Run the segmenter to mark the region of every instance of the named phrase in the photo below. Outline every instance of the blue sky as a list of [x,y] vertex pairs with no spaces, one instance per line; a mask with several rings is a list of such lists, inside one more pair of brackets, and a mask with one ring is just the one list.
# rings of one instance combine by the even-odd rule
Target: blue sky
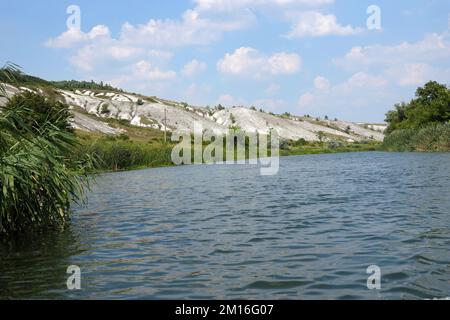
[[[432,79],[448,84],[450,80],[450,0],[370,1],[358,0],[213,0],[159,1],[139,0],[117,1],[68,1],[52,0],[34,1],[16,0],[3,3],[0,13],[0,34],[4,44],[0,53],[0,63],[12,61],[20,65],[25,72],[51,80],[72,79],[104,81],[131,91],[187,102],[197,105],[251,105],[278,113],[287,112],[300,115],[307,114],[357,121],[380,122],[394,103],[410,99],[417,87]],[[381,29],[368,29],[366,22],[369,17],[366,11],[371,4],[380,7]],[[80,7],[80,29],[73,25],[68,29],[67,20],[71,15],[66,12],[70,4]]]

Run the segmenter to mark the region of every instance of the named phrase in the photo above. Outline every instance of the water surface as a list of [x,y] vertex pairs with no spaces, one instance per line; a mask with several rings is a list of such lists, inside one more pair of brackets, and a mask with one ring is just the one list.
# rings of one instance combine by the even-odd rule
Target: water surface
[[[76,208],[70,226],[62,233],[50,232],[39,238],[25,239],[9,247],[0,247],[0,298],[169,299],[403,299],[440,298],[450,297],[450,154],[388,153],[353,153],[349,154],[314,155],[282,158],[279,175],[266,177],[260,176],[258,166],[185,166],[100,175],[88,196],[89,204]],[[74,292],[66,289],[66,267],[77,264],[82,269],[82,290]],[[366,267],[376,264],[382,269],[382,290],[368,291]]]

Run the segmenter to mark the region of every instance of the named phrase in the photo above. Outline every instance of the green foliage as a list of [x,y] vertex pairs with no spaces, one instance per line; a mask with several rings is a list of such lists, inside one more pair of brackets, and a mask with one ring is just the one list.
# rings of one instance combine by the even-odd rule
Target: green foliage
[[328,148],[333,150],[336,149],[341,148],[343,146],[342,142],[336,141],[330,141],[328,144]]
[[[68,81],[47,81],[38,77],[31,76],[21,72],[19,68],[14,64],[10,64],[0,70],[0,82],[11,84],[16,84],[28,86],[54,87],[59,89],[68,90],[84,89],[95,90],[102,90],[116,92],[123,92],[123,90],[114,87],[108,84],[104,84],[103,82],[97,83],[93,81],[78,81],[74,80]],[[10,68],[13,66],[15,68]]]
[[116,171],[134,168],[166,166],[172,165],[171,157],[172,145],[156,144],[152,144],[134,141],[129,140],[128,136],[124,135],[125,139],[119,136],[118,139],[112,139],[107,137],[92,141],[83,142],[76,150],[74,158],[78,159],[82,159],[86,153],[93,158],[98,159],[95,169],[99,171]]
[[40,229],[51,226],[61,226],[68,218],[71,202],[80,200],[86,183],[85,176],[86,170],[92,163],[91,158],[85,156],[80,156],[78,161],[74,161],[71,156],[71,152],[77,145],[77,139],[68,127],[70,118],[67,106],[51,101],[38,98],[36,94],[24,93],[10,100],[0,114],[0,237],[21,233],[30,230]]
[[65,131],[71,131],[70,123],[69,122],[71,115],[68,106],[60,102],[48,99],[41,95],[30,92],[26,92],[16,95],[9,100],[3,109],[5,112],[5,117],[12,117],[7,119],[19,130],[22,131],[31,130],[34,134],[39,134],[42,127],[46,124],[50,124],[58,129]]
[[316,133],[316,136],[320,143],[322,143],[326,137],[325,133],[322,131],[320,131]]
[[387,135],[398,129],[418,129],[428,125],[431,123],[445,123],[450,121],[450,90],[446,85],[440,84],[434,81],[430,81],[423,87],[417,89],[415,98],[409,104],[403,103],[395,105],[395,109],[387,113],[386,120],[389,124],[387,131]]
[[298,139],[297,141],[293,142],[293,146],[298,147],[304,146],[308,144],[308,142],[303,138]]
[[383,146],[386,150],[399,151],[450,151],[449,143],[450,139],[449,127],[450,125],[450,90],[446,85],[440,84],[434,81],[430,81],[423,87],[417,89],[415,98],[409,103],[396,104],[394,110],[388,112],[386,116],[386,120],[389,124]]
[[112,112],[109,109],[109,105],[107,104],[103,104],[101,107],[100,113],[103,115],[104,114],[109,114]]
[[433,123],[418,130],[416,129],[398,129],[387,135],[383,143],[383,149],[390,151],[398,151],[402,152],[407,151],[429,151],[446,152],[450,151],[450,123],[442,124],[435,124]]
[[231,112],[229,118],[233,126],[236,122],[236,121],[235,117]]

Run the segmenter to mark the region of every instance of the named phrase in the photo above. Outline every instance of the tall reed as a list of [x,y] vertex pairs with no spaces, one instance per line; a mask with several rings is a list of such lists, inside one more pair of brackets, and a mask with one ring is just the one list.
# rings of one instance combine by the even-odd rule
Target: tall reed
[[51,226],[62,226],[69,216],[71,203],[82,199],[83,190],[87,183],[84,175],[88,162],[82,160],[74,162],[71,158],[71,152],[77,145],[77,140],[73,132],[68,129],[70,115],[66,106],[47,100],[36,94],[26,93],[10,99],[0,112],[0,238],[6,236],[17,234],[30,230],[40,229]]

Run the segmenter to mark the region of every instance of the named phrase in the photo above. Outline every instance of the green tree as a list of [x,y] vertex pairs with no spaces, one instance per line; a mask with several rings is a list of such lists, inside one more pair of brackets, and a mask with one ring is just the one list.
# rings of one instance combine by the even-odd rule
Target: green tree
[[445,123],[450,121],[450,90],[447,86],[434,81],[430,81],[423,87],[418,88],[414,99],[407,103],[396,104],[394,110],[390,111],[386,114],[386,121],[389,125],[387,132],[388,134],[398,129],[418,129],[433,123]]

